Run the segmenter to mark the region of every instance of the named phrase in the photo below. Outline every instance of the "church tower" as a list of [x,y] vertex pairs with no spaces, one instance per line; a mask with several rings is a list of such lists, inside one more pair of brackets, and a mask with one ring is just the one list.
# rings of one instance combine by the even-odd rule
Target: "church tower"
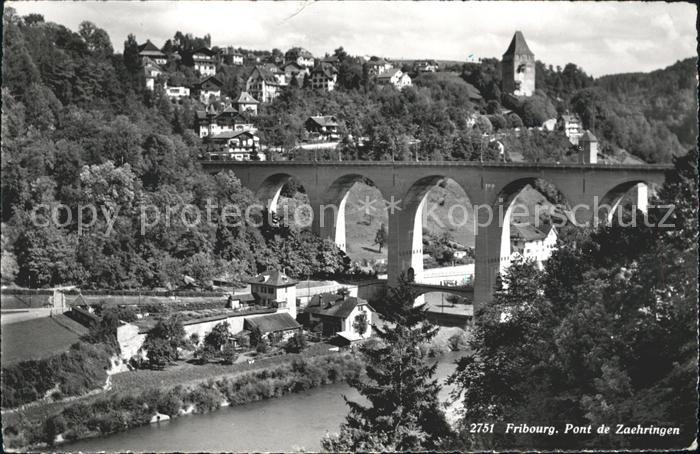
[[516,32],[508,48],[502,58],[502,89],[504,93],[508,93],[517,96],[532,96],[535,89],[535,58],[533,53],[528,47],[524,37],[521,31]]

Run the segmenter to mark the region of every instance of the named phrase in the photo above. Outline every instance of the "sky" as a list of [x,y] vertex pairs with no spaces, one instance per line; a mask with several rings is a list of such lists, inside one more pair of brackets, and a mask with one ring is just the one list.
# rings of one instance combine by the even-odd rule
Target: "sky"
[[211,35],[212,45],[262,49],[304,47],[319,57],[341,46],[351,55],[376,55],[400,59],[427,58],[464,61],[470,53],[478,57],[501,57],[516,30],[521,30],[537,59],[555,66],[573,62],[594,76],[625,72],[648,71],[665,67],[679,60],[696,55],[696,7],[689,3],[639,2],[316,2],[309,1],[267,2],[112,1],[108,2],[25,1],[4,3],[21,14],[40,13],[49,21],[60,23],[74,30],[86,19],[109,32],[115,51],[120,51],[128,34],[132,32],[140,43],[149,38],[159,47],[178,30],[198,36]]

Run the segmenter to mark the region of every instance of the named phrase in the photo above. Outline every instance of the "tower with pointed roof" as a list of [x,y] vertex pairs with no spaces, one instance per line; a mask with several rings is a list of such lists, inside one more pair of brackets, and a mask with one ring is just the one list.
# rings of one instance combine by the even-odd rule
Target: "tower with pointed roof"
[[535,89],[535,59],[534,54],[529,48],[521,31],[516,31],[508,48],[503,55],[502,62],[502,89],[504,93],[508,93],[517,96],[532,96]]
[[579,138],[578,143],[580,147],[580,162],[586,164],[593,164],[597,163],[598,149],[598,140],[589,130],[585,130],[582,136]]

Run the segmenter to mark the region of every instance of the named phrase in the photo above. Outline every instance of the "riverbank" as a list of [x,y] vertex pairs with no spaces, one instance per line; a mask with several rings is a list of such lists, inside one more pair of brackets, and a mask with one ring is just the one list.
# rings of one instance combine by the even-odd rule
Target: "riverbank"
[[[345,399],[362,404],[369,403],[357,391],[345,382],[341,382],[275,398],[226,408],[215,411],[143,426],[131,430],[102,437],[82,440],[45,448],[46,452],[182,452],[188,453],[211,452],[322,452],[321,440],[326,434],[338,432],[341,424],[345,422],[349,409]],[[455,371],[455,361],[462,357],[465,352],[448,352],[438,356],[435,378],[443,387],[439,394],[439,401],[447,404],[452,387],[444,382]]]
[[60,412],[45,419],[20,421],[4,433],[5,447],[15,450],[24,450],[52,444],[57,442],[102,436],[131,429],[148,424],[156,413],[167,415],[172,418],[191,413],[204,413],[229,405],[234,406],[308,390],[320,386],[341,382],[361,374],[362,362],[351,354],[334,354],[309,358],[296,358],[284,364],[266,369],[262,369],[187,386],[179,385],[167,390],[156,387],[136,392],[115,392],[86,403],[80,402],[65,407]]

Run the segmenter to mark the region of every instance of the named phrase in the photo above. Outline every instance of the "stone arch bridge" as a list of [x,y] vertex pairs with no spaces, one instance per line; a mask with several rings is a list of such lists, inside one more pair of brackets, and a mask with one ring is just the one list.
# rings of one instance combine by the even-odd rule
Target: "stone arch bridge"
[[[474,299],[475,306],[490,301],[497,276],[510,257],[509,217],[513,201],[522,188],[538,179],[543,179],[555,187],[578,223],[593,222],[598,206],[616,207],[627,192],[635,187],[639,188],[637,206],[645,212],[647,204],[647,188],[661,185],[669,165],[542,164],[521,163],[437,162],[331,161],[206,161],[201,164],[209,173],[232,170],[246,188],[250,189],[274,212],[282,187],[292,178],[304,187],[314,212],[312,230],[323,237],[331,239],[345,250],[345,205],[350,188],[357,181],[368,181],[379,190],[389,206],[388,239],[388,284],[396,283],[403,272],[410,272],[418,282],[423,274],[422,249],[422,210],[429,190],[444,179],[452,179],[463,189],[472,205],[476,207]],[[393,202],[397,209],[390,209]]]

